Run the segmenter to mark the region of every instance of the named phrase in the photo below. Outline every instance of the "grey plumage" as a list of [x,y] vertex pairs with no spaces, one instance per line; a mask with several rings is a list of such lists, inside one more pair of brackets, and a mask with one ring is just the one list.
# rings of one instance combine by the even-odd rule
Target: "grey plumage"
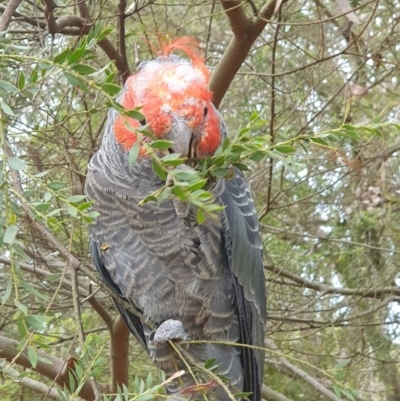
[[[150,322],[156,326],[169,319],[181,321],[189,339],[241,343],[263,347],[266,300],[261,244],[256,213],[246,182],[241,172],[237,169],[232,180],[219,179],[212,188],[216,201],[227,207],[214,219],[208,217],[202,226],[196,223],[196,207],[190,206],[187,213],[179,214],[172,200],[138,206],[138,202],[165,183],[152,171],[150,159],[143,157],[138,159],[132,168],[128,168],[128,152],[117,143],[113,131],[113,123],[118,113],[111,108],[101,148],[93,157],[88,168],[85,191],[88,198],[94,202],[93,209],[101,213],[91,228],[91,246],[94,263],[107,284],[121,297],[129,301],[143,312],[144,322],[139,319],[121,306],[117,305],[129,328],[159,367],[169,376],[179,369],[187,369],[168,344],[157,348],[149,344],[150,329],[145,322]],[[254,394],[249,397],[255,401],[260,400],[260,387],[262,382],[264,355],[261,350],[228,345],[207,343],[187,345],[187,352],[200,363],[214,357],[219,365],[218,373],[230,377],[234,392],[248,391]],[[180,383],[176,381],[168,386],[170,394],[178,394],[181,389]],[[228,400],[227,395],[220,387],[213,392],[220,401]],[[191,377],[187,374],[183,380],[183,386],[193,385]]]

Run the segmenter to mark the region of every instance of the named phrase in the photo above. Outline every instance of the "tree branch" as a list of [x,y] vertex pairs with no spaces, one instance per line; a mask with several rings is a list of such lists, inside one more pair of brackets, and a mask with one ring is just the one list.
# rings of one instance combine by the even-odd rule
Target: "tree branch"
[[119,315],[114,321],[111,332],[111,347],[110,351],[111,369],[111,393],[116,393],[118,385],[121,389],[123,384],[128,386],[129,358],[129,340],[130,332],[121,315]]
[[[87,301],[99,315],[103,320],[107,326],[110,331],[112,331],[113,319],[112,317],[105,309],[95,296],[89,296],[91,295],[84,287],[78,286],[79,293],[82,297],[87,298]],[[39,268],[23,262],[18,262],[21,269],[30,273],[41,276],[48,276],[53,274],[50,271]],[[71,281],[64,279],[62,285],[70,290],[72,289],[72,285]],[[11,265],[11,261],[7,258],[0,256],[0,262],[7,265]]]
[[283,356],[279,349],[272,340],[266,338],[265,343],[266,347],[275,352],[274,353],[278,359],[277,365],[282,367],[289,371],[290,373],[306,382],[330,400],[333,401],[341,401],[338,397],[323,385],[307,373],[301,369],[293,365]]
[[[14,361],[19,365],[28,369],[32,369],[38,373],[54,381],[62,387],[69,386],[69,380],[67,363],[46,353],[46,354],[40,351],[38,353],[39,358],[36,367],[34,370],[27,356],[27,351],[25,351]],[[0,335],[0,358],[4,358],[9,362],[19,354],[18,348],[19,342]],[[92,401],[95,399],[90,381],[87,381],[83,386],[81,391],[79,394],[82,398],[88,401]],[[42,362],[40,358],[48,359],[52,364]]]
[[[20,378],[20,373],[13,369],[5,369],[6,362],[0,365],[0,367],[4,369],[5,376],[11,377],[15,382],[24,387],[36,393],[41,394],[49,398],[57,400],[61,400],[56,390],[50,387],[45,384],[32,379],[26,377]],[[79,399],[75,399],[74,401],[79,401]]]
[[[55,20],[52,11],[55,7],[53,0],[44,0],[46,7],[46,17],[49,32],[53,35],[58,33],[76,36],[83,35],[88,33],[92,25],[90,21],[90,16],[89,11],[85,3],[82,1],[78,2],[81,16],[72,15],[62,16]],[[124,83],[129,75],[129,66],[125,57],[121,55],[108,39],[105,38],[98,42],[98,46],[106,53],[110,60],[115,61],[117,69],[121,75]]]
[[386,294],[392,295],[396,295],[400,296],[400,288],[398,287],[368,288],[355,289],[345,288],[332,287],[312,281],[310,281],[299,276],[286,270],[277,267],[273,265],[264,265],[265,269],[269,270],[276,274],[290,279],[298,283],[303,285],[304,287],[323,292],[325,294],[335,294],[349,296],[359,296],[371,298],[379,298]]
[[6,31],[11,21],[13,15],[19,5],[21,1],[22,0],[10,0],[2,14],[0,21],[0,32],[2,32]]
[[261,394],[262,398],[269,401],[293,401],[293,400],[288,398],[282,394],[276,392],[264,384],[262,385]]
[[273,14],[275,6],[276,0],[269,0],[262,8],[258,16],[251,18],[247,17],[241,3],[237,1],[221,0],[222,6],[226,12],[228,18],[233,32],[233,36],[228,46],[213,73],[210,83],[210,88],[214,95],[213,98],[214,105],[218,108],[224,96],[237,72],[246,58],[255,40],[260,34]]

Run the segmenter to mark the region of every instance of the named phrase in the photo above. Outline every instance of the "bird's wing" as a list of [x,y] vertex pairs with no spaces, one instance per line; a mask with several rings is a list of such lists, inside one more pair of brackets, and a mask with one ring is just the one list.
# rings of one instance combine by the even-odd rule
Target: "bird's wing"
[[[144,328],[140,318],[120,304],[118,301],[114,300],[114,302],[119,312],[123,318],[126,324],[130,331],[134,334],[136,338],[144,348],[148,352],[147,344],[144,332]],[[92,258],[96,268],[99,273],[108,286],[110,288],[121,298],[129,302],[129,300],[125,298],[120,289],[115,283],[111,277],[109,271],[105,266],[100,255],[101,250],[97,241],[91,240],[91,248]]]
[[[230,270],[233,277],[239,317],[242,343],[260,347],[264,347],[264,329],[266,309],[266,295],[262,251],[262,245],[259,231],[257,214],[245,179],[241,171],[236,169],[235,178],[224,182],[224,188],[220,194],[221,203],[226,206],[222,214],[223,226],[223,239]],[[252,400],[257,401],[261,399],[260,392],[263,376],[264,354],[263,350],[242,347],[242,361],[245,377],[244,392],[253,392]]]

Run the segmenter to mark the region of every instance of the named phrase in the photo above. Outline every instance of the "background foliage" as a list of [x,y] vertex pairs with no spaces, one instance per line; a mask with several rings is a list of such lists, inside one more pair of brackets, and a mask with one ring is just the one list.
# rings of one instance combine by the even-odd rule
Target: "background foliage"
[[268,400],[352,400],[400,401],[399,351],[400,251],[399,96],[400,12],[395,2],[389,0],[349,1],[343,0],[263,1],[135,1],[12,1],[0,3],[0,113],[1,168],[0,175],[0,293],[2,305],[0,316],[0,393],[3,400],[60,399],[106,399],[119,392],[117,399],[146,401],[162,391],[163,374],[157,372],[117,315],[108,294],[101,290],[89,256],[88,229],[94,215],[83,195],[86,165],[100,144],[107,111],[129,71],[134,72],[137,62],[154,58],[153,46],[160,36],[170,38],[185,35],[197,37],[213,75],[211,86],[232,138],[241,130],[253,146],[260,137],[263,154],[246,159],[248,178],[260,218],[266,254],[265,263],[268,291],[267,347],[264,398]]

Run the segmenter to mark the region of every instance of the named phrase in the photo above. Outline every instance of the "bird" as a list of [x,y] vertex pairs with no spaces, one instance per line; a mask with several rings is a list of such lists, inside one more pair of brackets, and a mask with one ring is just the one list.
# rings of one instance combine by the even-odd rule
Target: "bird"
[[[160,202],[140,202],[166,184],[153,169],[152,161],[135,131],[143,126],[156,138],[171,141],[170,151],[185,157],[193,156],[198,158],[212,156],[227,135],[227,128],[221,115],[212,102],[213,94],[209,88],[210,74],[195,38],[179,37],[163,45],[154,59],[140,63],[137,72],[127,79],[116,101],[128,110],[141,107],[140,112],[145,118],[139,121],[110,107],[101,145],[89,162],[85,184],[85,193],[98,215],[90,228],[91,254],[95,266],[102,279],[118,298],[126,301],[140,311],[141,317],[119,302],[115,303],[127,326],[155,363],[169,378],[179,369],[186,370],[184,376],[166,384],[167,393],[174,399],[188,399],[187,393],[197,392],[196,381],[187,369],[188,364],[172,345],[170,341],[181,342],[190,360],[203,365],[210,360],[217,366],[213,373],[227,378],[227,385],[212,381],[206,392],[219,401],[229,401],[232,394],[241,394],[252,401],[260,401],[264,367],[264,345],[266,310],[266,293],[263,263],[263,249],[256,210],[243,172],[235,167],[233,177],[217,179],[209,185],[214,201],[223,207],[215,216],[207,216],[200,225],[196,218],[197,206],[190,204],[180,209],[175,199],[166,199]],[[140,146],[139,156],[132,166],[129,162],[129,152],[136,143]]]

